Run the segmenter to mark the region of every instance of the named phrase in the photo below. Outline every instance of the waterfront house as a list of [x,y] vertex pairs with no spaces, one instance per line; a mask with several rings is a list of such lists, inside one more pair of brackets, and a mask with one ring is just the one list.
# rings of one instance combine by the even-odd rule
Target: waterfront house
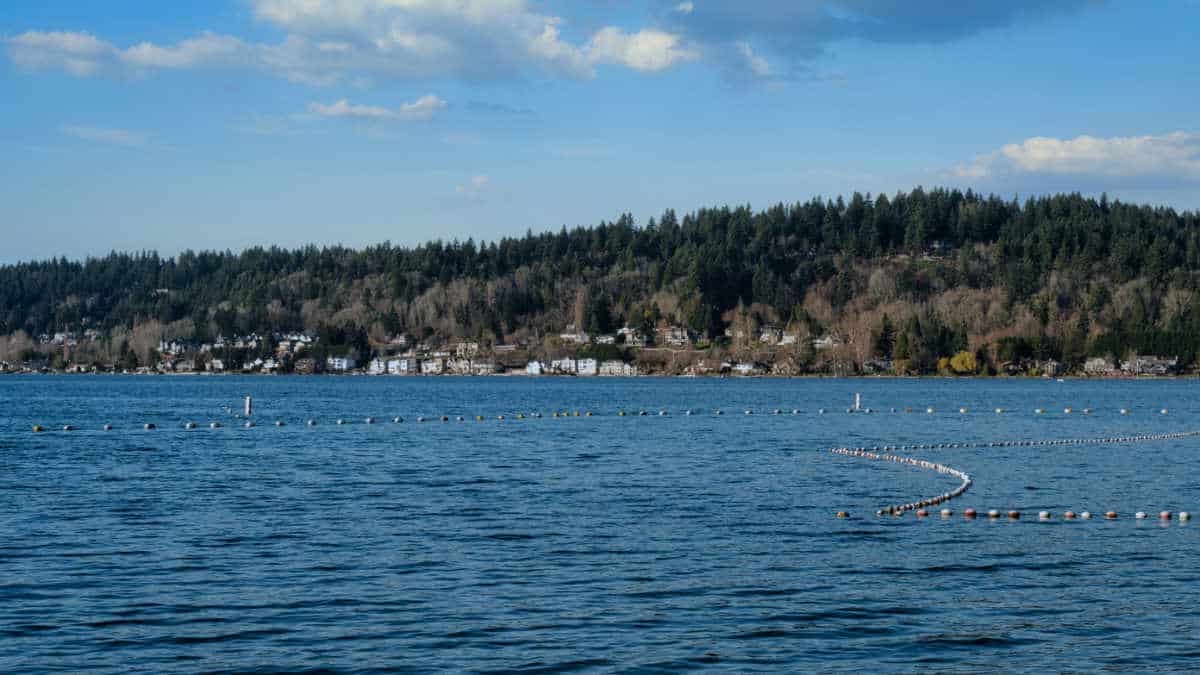
[[1124,372],[1135,375],[1143,375],[1162,376],[1172,374],[1178,366],[1178,358],[1171,358],[1156,356],[1137,356],[1122,363],[1121,368]]
[[581,376],[593,376],[597,375],[598,365],[596,359],[587,358],[576,360],[576,373]]
[[384,375],[387,371],[387,363],[386,359],[380,358],[375,358],[370,361],[368,368],[368,374],[373,375]]
[[420,365],[420,372],[424,375],[441,375],[445,370],[446,360],[440,357],[423,360]]
[[471,366],[471,374],[476,375],[492,375],[500,371],[495,363],[488,361],[474,361]]
[[574,374],[576,371],[576,361],[571,358],[555,359],[551,361],[550,370],[555,373],[562,374]]
[[1097,375],[1099,376],[1112,374],[1117,371],[1113,364],[1108,359],[1100,357],[1094,357],[1086,360],[1083,367],[1085,373],[1092,375]]
[[542,362],[534,360],[528,362],[525,368],[525,373],[528,375],[542,375],[545,369],[545,368]]
[[326,361],[326,369],[331,372],[335,372],[342,373],[350,371],[357,367],[357,361],[353,357],[347,356],[329,356]]
[[598,375],[603,376],[628,377],[638,376],[638,369],[635,365],[626,363],[619,360],[610,360],[599,363]]

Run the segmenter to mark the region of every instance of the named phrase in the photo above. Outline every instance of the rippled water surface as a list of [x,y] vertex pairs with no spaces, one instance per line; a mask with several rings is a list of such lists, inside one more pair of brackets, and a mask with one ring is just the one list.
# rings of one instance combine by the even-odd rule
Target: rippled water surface
[[[1026,515],[1017,523],[873,516],[881,505],[944,492],[958,484],[951,476],[820,452],[829,446],[1087,437],[1200,430],[1200,382],[1106,382],[899,380],[579,380],[557,379],[6,377],[0,388],[0,671],[56,670],[112,671],[375,670],[661,672],[709,668],[742,671],[1131,671],[1200,669],[1200,524],[1133,520],[1133,511],[1200,511],[1197,439],[1108,446],[931,450],[908,453],[967,471],[976,483],[952,508],[1018,508]],[[1028,517],[1040,510],[1119,511],[1117,522],[1038,522]],[[247,429],[229,414],[247,393],[255,396],[257,428]],[[874,413],[845,414],[857,390]],[[593,411],[594,417],[551,418],[552,411]],[[415,422],[421,417],[465,416],[468,422]],[[77,430],[31,434],[32,424]],[[543,419],[512,419],[521,413],[542,412]],[[618,409],[653,413],[618,417]]]

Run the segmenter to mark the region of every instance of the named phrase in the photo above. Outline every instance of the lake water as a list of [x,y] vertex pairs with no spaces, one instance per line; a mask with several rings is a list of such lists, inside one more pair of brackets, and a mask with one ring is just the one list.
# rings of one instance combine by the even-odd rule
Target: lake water
[[[1090,437],[1200,430],[1200,381],[757,380],[477,378],[4,377],[0,390],[0,670],[151,671],[337,670],[665,672],[706,668],[739,671],[1131,671],[1200,669],[1200,524],[1133,520],[1133,511],[1200,511],[1197,439],[1108,446],[928,450],[904,453],[966,470],[976,484],[950,508],[1021,509],[1020,523],[875,517],[877,507],[948,491],[959,481],[934,472],[831,455],[821,449],[837,446]],[[1066,510],[1119,511],[1118,521],[1062,522]],[[253,394],[257,428],[245,429],[229,412]],[[846,415],[855,391],[875,413]],[[616,416],[620,410],[671,411],[671,416]],[[444,415],[471,421],[415,423],[415,417]],[[31,434],[31,424],[78,429]],[[1044,508],[1057,514],[1048,524],[1029,518]],[[555,420],[553,410],[597,414]],[[534,411],[543,419],[510,419]]]

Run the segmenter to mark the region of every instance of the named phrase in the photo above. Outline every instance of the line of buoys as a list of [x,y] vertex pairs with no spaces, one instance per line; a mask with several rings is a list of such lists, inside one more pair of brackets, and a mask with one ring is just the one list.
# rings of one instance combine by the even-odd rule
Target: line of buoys
[[966,492],[972,484],[971,478],[964,472],[938,463],[887,453],[880,453],[878,448],[873,449],[840,447],[842,448],[830,448],[829,452],[844,456],[861,458],[879,461],[888,461],[905,464],[954,476],[962,481],[960,485],[951,491],[933,497],[902,504],[897,504],[882,508],[877,511],[878,515],[902,515],[904,512],[941,504],[957,497]]
[[[1200,432],[1190,434],[1125,437],[1120,439],[1086,440],[1070,439],[1059,441],[1038,441],[1003,443],[987,443],[986,447],[1088,444],[1104,442],[1129,442],[1182,437],[1186,435],[1200,435]],[[573,412],[553,412],[552,417],[595,417],[595,413],[591,411],[577,411]],[[968,444],[963,445],[944,444],[940,445],[914,445],[913,448],[972,447]],[[875,411],[871,408],[847,408],[846,412],[850,414],[857,412],[869,414]],[[533,418],[538,419],[543,417],[542,413],[522,414],[517,419]],[[781,416],[786,414],[786,410],[781,408],[773,408],[771,414]],[[1002,407],[998,407],[993,409],[996,414],[1005,414],[1010,411]],[[1047,411],[1041,407],[1033,409],[1034,415],[1044,415]],[[1077,411],[1071,407],[1067,407],[1062,410],[1065,415],[1072,415]],[[366,417],[363,422],[368,425],[374,424],[378,421],[373,417]],[[1093,408],[1084,408],[1079,411],[1086,416],[1094,413]],[[960,414],[970,414],[970,409],[965,406],[957,408]],[[46,432],[46,427],[41,425],[33,425],[37,433]],[[1133,414],[1129,408],[1120,408],[1118,412],[1122,415]],[[65,432],[77,429],[72,425],[63,425],[60,429]],[[658,412],[658,416],[666,417],[671,414],[669,410],[663,409]],[[937,409],[931,405],[924,411],[928,414],[935,414]],[[750,417],[755,414],[754,409],[744,409],[743,414]],[[623,418],[631,414],[624,410],[619,410],[616,415]],[[403,423],[405,418],[397,416],[392,418],[393,423]],[[685,409],[682,414],[691,417],[694,413],[693,409]],[[791,415],[798,416],[802,414],[801,409],[791,409]],[[337,419],[336,424],[347,425],[351,423],[344,419]],[[1159,415],[1168,415],[1170,411],[1166,408],[1160,408]],[[101,430],[108,431],[113,430],[112,424],[105,424]],[[825,408],[819,408],[816,414],[823,415],[829,411]],[[643,410],[638,412],[637,416],[650,416],[649,412]],[[722,409],[714,409],[713,414],[719,416],[723,414]],[[317,426],[316,421],[311,419],[306,422],[309,426]],[[426,417],[418,417],[416,421],[421,422],[427,421]],[[275,426],[279,427],[287,425],[277,420]],[[913,408],[904,408],[902,412],[911,413]],[[197,426],[187,427],[185,422],[185,429],[194,430]],[[463,416],[457,416],[455,421],[463,421]],[[449,421],[449,417],[441,416],[442,421]],[[891,413],[896,413],[898,408],[890,408]],[[476,419],[486,419],[481,416]]]

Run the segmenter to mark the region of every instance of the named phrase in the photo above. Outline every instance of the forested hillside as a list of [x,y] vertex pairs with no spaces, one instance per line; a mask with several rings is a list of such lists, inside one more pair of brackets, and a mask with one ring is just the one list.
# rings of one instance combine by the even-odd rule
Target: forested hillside
[[[186,253],[167,259],[152,252],[115,254],[85,261],[51,260],[0,267],[0,345],[0,358],[14,359],[40,335],[64,331],[96,330],[110,353],[149,325],[156,338],[202,341],[221,336],[303,331],[334,341],[355,339],[367,349],[403,332],[427,341],[471,338],[485,344],[540,345],[581,318],[579,330],[598,336],[628,324],[650,335],[663,326],[688,327],[700,349],[752,359],[768,342],[755,339],[765,327],[798,336],[791,357],[799,370],[814,370],[833,360],[856,369],[878,359],[903,372],[934,372],[960,353],[955,371],[990,372],[1023,360],[1055,359],[1078,369],[1089,355],[1120,359],[1135,353],[1180,357],[1181,365],[1195,364],[1200,346],[1200,214],[1065,194],[1020,202],[953,190],[917,190],[907,193],[782,204],[757,212],[748,207],[707,208],[679,217],[672,210],[641,225],[625,214],[614,222],[487,242],[432,242],[412,249],[384,244],[357,251],[342,247]],[[830,336],[837,348],[817,354],[812,339]],[[771,345],[772,359],[787,350]]]

